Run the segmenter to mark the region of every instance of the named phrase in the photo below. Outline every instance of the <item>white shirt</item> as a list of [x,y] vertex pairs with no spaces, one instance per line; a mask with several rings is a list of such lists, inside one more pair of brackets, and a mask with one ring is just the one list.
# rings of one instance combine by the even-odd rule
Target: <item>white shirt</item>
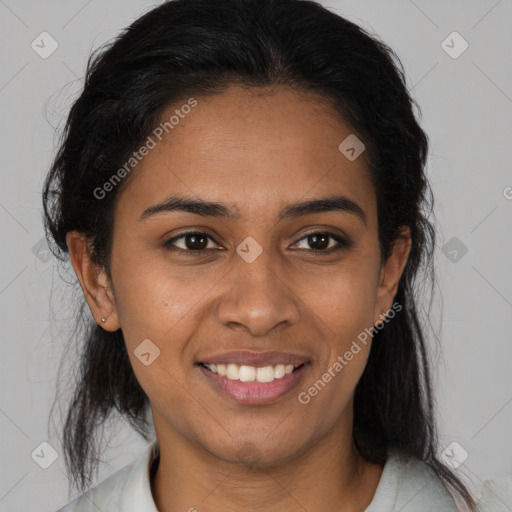
[[[364,512],[457,512],[457,507],[453,499],[433,471],[426,463],[413,459],[406,459],[396,454],[391,454],[386,461],[379,483],[372,501]],[[83,494],[57,512],[135,512],[158,512],[152,496],[150,484],[150,465],[160,452],[156,438],[134,462],[126,466],[109,477],[101,483]],[[505,481],[501,490],[496,482],[485,481],[479,512],[510,512],[512,508],[512,481]]]

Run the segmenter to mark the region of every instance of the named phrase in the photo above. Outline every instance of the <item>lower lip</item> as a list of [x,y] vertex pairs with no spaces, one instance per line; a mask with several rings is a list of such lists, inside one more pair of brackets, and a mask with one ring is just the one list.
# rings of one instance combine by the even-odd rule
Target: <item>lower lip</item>
[[263,404],[273,402],[281,398],[290,392],[300,384],[310,363],[305,363],[295,371],[271,382],[261,383],[256,381],[250,382],[244,382],[237,380],[232,380],[215,373],[200,365],[198,367],[215,389],[225,396],[229,397],[239,403],[248,404]]

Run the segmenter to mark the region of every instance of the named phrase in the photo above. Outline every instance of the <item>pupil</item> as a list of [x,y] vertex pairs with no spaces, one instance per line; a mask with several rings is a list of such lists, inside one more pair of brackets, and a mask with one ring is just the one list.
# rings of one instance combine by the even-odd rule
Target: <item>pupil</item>
[[[309,238],[308,242],[312,248],[317,250],[320,249],[324,249],[328,247],[329,243],[329,236],[325,234],[314,234],[307,237]],[[319,242],[320,238],[323,241]],[[316,248],[315,244],[317,244]]]
[[[188,249],[197,250],[202,250],[206,248],[207,244],[207,237],[203,235],[187,235],[186,239],[186,245]],[[203,243],[198,244],[198,240],[202,241]],[[191,241],[191,243],[188,242]]]

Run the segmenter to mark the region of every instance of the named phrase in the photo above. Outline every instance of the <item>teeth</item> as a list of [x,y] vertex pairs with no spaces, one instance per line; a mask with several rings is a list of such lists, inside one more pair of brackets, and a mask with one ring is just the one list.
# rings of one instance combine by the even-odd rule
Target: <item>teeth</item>
[[[257,371],[255,367],[242,365],[239,369],[239,380],[243,382],[252,382],[255,380]],[[235,371],[233,371],[234,375]]]
[[233,380],[239,380],[239,368],[237,365],[233,364],[229,364],[227,365],[226,376],[227,378]]
[[232,380],[239,380],[242,382],[252,382],[256,381],[262,383],[274,381],[272,380],[283,378],[285,375],[290,374],[300,365],[295,366],[290,364],[286,365],[280,364],[274,366],[256,367],[246,365],[228,364],[207,364],[203,364],[211,371]]
[[284,365],[276,365],[276,367],[269,366],[263,367],[258,368],[256,377],[258,381],[262,383],[266,382],[270,382],[277,378],[281,378],[283,375],[277,371],[277,366],[284,369]]

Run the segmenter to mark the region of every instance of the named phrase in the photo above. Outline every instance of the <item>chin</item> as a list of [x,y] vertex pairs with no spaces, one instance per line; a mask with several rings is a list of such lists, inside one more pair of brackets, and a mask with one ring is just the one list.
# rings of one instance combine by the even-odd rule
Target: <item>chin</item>
[[235,440],[231,439],[229,443],[223,441],[219,447],[204,446],[211,454],[228,463],[243,466],[251,469],[276,467],[290,462],[300,455],[306,449],[300,450],[297,449],[297,444],[294,445],[288,437],[286,444],[283,444],[283,440],[274,438],[270,440],[267,438],[259,436],[247,437]]

